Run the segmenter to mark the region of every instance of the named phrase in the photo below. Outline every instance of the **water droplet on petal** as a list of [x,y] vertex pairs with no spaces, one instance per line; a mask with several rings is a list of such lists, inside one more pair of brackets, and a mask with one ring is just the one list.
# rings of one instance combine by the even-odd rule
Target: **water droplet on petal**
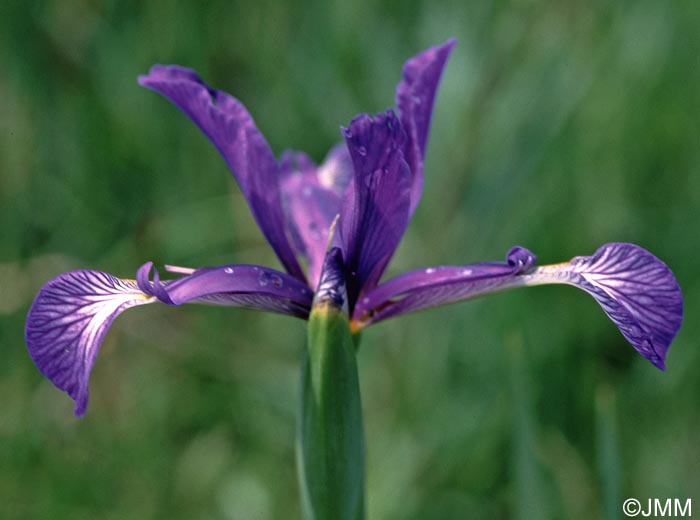
[[267,273],[263,271],[259,273],[258,279],[259,285],[262,287],[268,285],[269,279],[269,277]]
[[459,273],[463,276],[466,276],[471,275],[472,271],[471,269],[464,269]]
[[65,347],[64,350],[65,353],[70,353],[71,351],[71,347]]
[[412,100],[416,105],[420,105],[422,102],[422,100],[420,96],[414,95],[412,96]]
[[368,304],[370,301],[369,297],[364,297],[362,301],[363,304]]
[[361,156],[365,156],[367,154],[367,150],[366,147],[362,146],[358,146],[356,150]]
[[427,268],[425,271],[426,274],[432,274],[436,272],[436,269],[431,267],[432,268]]
[[234,273],[234,269],[230,267],[228,267],[224,269],[224,272],[228,274],[232,274]]
[[345,128],[342,130],[346,138],[352,138],[353,134],[351,130],[346,128]]
[[283,280],[279,275],[275,274],[271,274],[270,277],[271,281],[274,286],[279,288],[283,286]]

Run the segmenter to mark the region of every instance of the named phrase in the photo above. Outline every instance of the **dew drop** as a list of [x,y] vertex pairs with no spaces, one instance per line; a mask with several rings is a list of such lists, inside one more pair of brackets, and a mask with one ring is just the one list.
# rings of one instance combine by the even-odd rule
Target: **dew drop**
[[259,285],[262,287],[268,285],[269,279],[269,278],[268,274],[264,272],[260,272],[258,279]]
[[271,276],[270,274],[270,279],[275,287],[279,288],[283,286],[283,280],[279,275],[273,274]]
[[417,95],[413,95],[412,98],[412,102],[413,100],[414,104],[419,105],[422,103],[422,99],[418,96]]
[[71,351],[71,347],[65,347],[64,350],[65,353],[70,353]]
[[228,274],[232,274],[234,273],[234,269],[230,267],[228,267],[224,269],[224,272]]
[[472,270],[470,269],[464,269],[459,273],[463,276],[468,276],[472,274]]
[[352,138],[353,134],[351,130],[344,127],[343,132],[346,138]]
[[369,304],[370,301],[369,297],[364,297],[362,301],[363,304]]
[[366,156],[367,152],[367,151],[366,147],[362,146],[358,146],[356,150],[362,156]]
[[431,267],[432,268],[427,268],[425,271],[426,274],[432,274],[436,272],[436,269]]

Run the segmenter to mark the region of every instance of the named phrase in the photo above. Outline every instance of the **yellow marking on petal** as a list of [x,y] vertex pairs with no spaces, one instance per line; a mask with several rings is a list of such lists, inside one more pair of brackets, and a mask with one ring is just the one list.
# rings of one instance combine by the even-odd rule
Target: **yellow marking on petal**
[[570,262],[560,262],[562,263],[550,264],[546,265],[537,267],[536,270],[546,270],[555,269],[557,270],[569,265],[570,265]]
[[350,331],[353,336],[357,335],[358,334],[363,330],[366,325],[362,322],[358,320],[351,320],[350,323]]
[[[148,301],[152,301],[157,300],[157,297],[145,294],[139,288],[138,291],[139,292],[127,293],[134,296],[141,300]],[[119,279],[123,282],[136,285],[138,288],[138,282],[134,279]]]

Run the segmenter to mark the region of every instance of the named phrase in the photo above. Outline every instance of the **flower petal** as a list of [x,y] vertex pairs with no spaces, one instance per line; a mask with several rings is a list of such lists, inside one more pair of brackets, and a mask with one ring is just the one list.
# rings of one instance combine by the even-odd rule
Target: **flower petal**
[[156,65],[151,68],[148,75],[138,77],[140,84],[165,96],[193,120],[220,152],[237,180],[250,206],[254,217],[264,235],[289,273],[303,281],[304,277],[287,236],[279,189],[279,169],[271,149],[243,104],[234,97],[206,85],[193,70],[175,66]]
[[336,309],[342,310],[347,318],[348,308],[346,284],[346,272],[343,260],[342,252],[339,247],[333,247],[328,252],[325,258],[320,280],[315,296],[314,303],[315,306],[329,304]]
[[335,216],[340,212],[341,194],[349,179],[351,168],[349,156],[344,144],[332,151],[322,166],[318,167],[304,154],[299,152],[285,152],[280,161],[282,176],[281,186],[284,205],[296,249],[307,260],[308,268],[307,276],[310,287],[317,287],[327,247],[329,229]]
[[680,288],[672,272],[663,262],[641,247],[626,243],[611,243],[600,247],[592,257],[577,257],[564,264],[540,267],[527,277],[527,284],[562,283],[576,286],[591,294],[636,350],[660,369],[665,369],[665,358],[670,344],[680,328],[683,315],[683,300]]
[[30,355],[38,368],[53,384],[70,395],[75,400],[75,416],[84,416],[88,401],[88,381],[94,361],[105,334],[114,319],[127,308],[152,302],[156,299],[143,293],[134,281],[120,279],[104,272],[81,270],[62,274],[45,284],[36,297],[28,313],[25,331],[25,338]]
[[673,274],[664,263],[647,251],[633,244],[611,243],[603,246],[591,257],[575,257],[570,262],[534,268],[535,256],[524,248],[514,248],[509,252],[506,263],[484,263],[467,266],[452,266],[436,267],[410,272],[392,279],[364,295],[354,309],[355,329],[394,316],[522,286],[556,283],[570,284],[580,288],[592,295],[634,348],[661,370],[665,368],[664,361],[670,344],[680,327],[683,313],[682,294]]
[[348,274],[348,295],[351,312],[360,290],[369,289],[375,286],[397,246],[408,224],[411,186],[411,173],[402,153],[405,135],[396,116],[391,110],[378,115],[373,118],[366,114],[359,115],[352,121],[347,129],[343,129],[354,168],[353,178],[344,198],[341,213],[341,236]]
[[536,259],[534,254],[522,247],[514,247],[508,253],[505,262],[486,262],[463,266],[437,266],[411,271],[390,279],[367,293],[358,301],[354,311],[354,319],[360,327],[395,316],[476,297],[485,294],[525,284],[521,276],[532,267]]
[[338,144],[330,150],[322,163],[318,168],[317,174],[320,185],[336,194],[338,197],[342,198],[351,181],[353,174],[353,164],[346,143],[343,142]]
[[407,138],[404,147],[404,155],[412,173],[411,207],[410,211],[411,215],[420,201],[423,183],[423,167],[425,152],[435,95],[445,64],[456,42],[451,39],[440,45],[427,49],[407,61],[403,68],[402,79],[396,89],[396,106],[400,120],[407,134]]
[[[311,305],[313,293],[306,285],[290,275],[262,266],[235,264],[224,266],[198,269],[190,275],[178,279],[161,282],[155,274],[151,292],[166,304],[177,305],[188,303],[204,303],[256,309],[290,315],[307,319]],[[147,263],[142,269],[151,269]],[[138,282],[144,283],[141,277]]]

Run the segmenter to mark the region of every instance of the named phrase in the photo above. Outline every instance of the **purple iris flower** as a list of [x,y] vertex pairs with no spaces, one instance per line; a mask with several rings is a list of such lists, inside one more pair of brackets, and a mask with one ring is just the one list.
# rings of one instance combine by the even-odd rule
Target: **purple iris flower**
[[[243,104],[234,97],[206,85],[194,71],[177,66],[154,66],[138,83],[161,94],[183,111],[206,135],[222,155],[236,179],[264,236],[273,248],[286,272],[261,266],[235,264],[194,269],[164,266],[179,277],[162,281],[150,261],[137,270],[136,280],[118,278],[104,272],[85,270],[63,273],[42,286],[28,314],[25,334],[29,353],[42,373],[75,400],[75,415],[82,416],[87,409],[89,376],[99,347],[112,321],[128,307],[157,302],[169,304],[200,303],[247,307],[307,318],[315,301],[330,299],[347,311],[353,333],[390,317],[522,286],[550,283],[572,284],[591,294],[636,350],[662,370],[666,353],[682,322],[682,294],[671,270],[652,254],[634,244],[612,243],[601,246],[592,256],[575,258],[565,263],[537,267],[535,255],[523,247],[512,247],[503,262],[487,262],[470,265],[426,267],[379,283],[419,201],[423,185],[423,164],[436,88],[455,41],[449,41],[424,51],[407,61],[396,91],[396,108],[374,116],[360,114],[342,131],[345,142],[336,146],[319,166],[302,152],[287,151],[278,161]],[[337,233],[331,231],[337,215]]]

